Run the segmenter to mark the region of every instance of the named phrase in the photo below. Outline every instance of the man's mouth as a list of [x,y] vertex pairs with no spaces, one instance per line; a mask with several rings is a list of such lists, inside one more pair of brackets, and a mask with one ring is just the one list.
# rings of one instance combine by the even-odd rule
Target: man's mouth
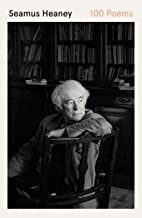
[[78,115],[81,115],[81,112],[77,113],[72,114],[75,116]]

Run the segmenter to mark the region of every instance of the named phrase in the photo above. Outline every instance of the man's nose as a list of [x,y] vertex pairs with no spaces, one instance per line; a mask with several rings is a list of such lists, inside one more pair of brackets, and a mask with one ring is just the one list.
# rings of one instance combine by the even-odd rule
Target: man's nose
[[73,108],[74,110],[78,110],[79,108],[79,104],[76,102],[74,102],[74,107]]

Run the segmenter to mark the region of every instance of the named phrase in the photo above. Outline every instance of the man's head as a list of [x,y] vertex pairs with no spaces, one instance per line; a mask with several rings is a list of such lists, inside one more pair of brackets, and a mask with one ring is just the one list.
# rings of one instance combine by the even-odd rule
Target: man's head
[[51,97],[52,99],[53,104],[55,105],[57,110],[62,112],[64,117],[66,121],[78,121],[82,119],[85,114],[85,107],[87,100],[89,96],[89,91],[84,88],[80,83],[74,80],[68,80],[64,82],[56,87],[53,92]]

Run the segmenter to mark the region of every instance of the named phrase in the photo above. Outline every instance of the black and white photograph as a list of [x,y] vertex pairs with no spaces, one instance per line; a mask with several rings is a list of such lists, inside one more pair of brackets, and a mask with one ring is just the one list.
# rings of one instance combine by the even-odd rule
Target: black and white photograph
[[7,163],[7,209],[135,209],[135,154],[134,135],[135,129],[134,124],[135,94],[135,22],[7,22],[7,64],[8,74],[7,78],[8,88],[7,100],[8,104]]

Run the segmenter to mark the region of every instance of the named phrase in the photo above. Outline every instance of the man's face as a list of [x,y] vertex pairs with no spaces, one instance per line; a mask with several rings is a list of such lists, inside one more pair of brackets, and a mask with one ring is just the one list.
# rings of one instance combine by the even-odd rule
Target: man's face
[[85,108],[86,100],[84,96],[82,94],[75,90],[71,90],[73,91],[68,93],[68,92],[64,94],[64,98],[62,104],[62,112],[64,117],[67,122],[70,121],[80,121],[83,117],[85,114]]

